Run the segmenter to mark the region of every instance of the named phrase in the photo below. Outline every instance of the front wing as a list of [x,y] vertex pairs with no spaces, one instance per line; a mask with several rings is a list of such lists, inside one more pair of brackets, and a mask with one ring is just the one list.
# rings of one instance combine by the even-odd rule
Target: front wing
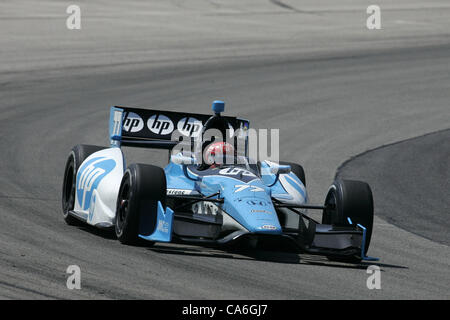
[[[276,242],[283,241],[291,245],[291,248],[295,249],[300,252],[321,255],[346,257],[355,256],[360,256],[362,260],[373,260],[374,258],[367,257],[364,251],[366,235],[364,226],[358,225],[343,226],[341,227],[323,224],[318,223],[310,218],[305,216],[309,222],[307,226],[302,218],[298,228],[283,228],[282,233],[273,235],[251,232],[244,230],[238,230],[229,233],[222,237],[214,237],[212,230],[221,226],[221,221],[216,220],[218,218],[198,217],[193,216],[189,218],[185,215],[180,214],[168,207],[164,210],[162,204],[158,202],[157,222],[155,230],[146,230],[145,225],[141,220],[140,233],[140,238],[155,242],[171,242],[174,240],[196,244],[219,245],[228,245],[247,240],[261,240],[265,242]],[[177,234],[174,224],[190,231],[182,235]],[[190,198],[190,201],[195,201],[200,199],[194,199]]]

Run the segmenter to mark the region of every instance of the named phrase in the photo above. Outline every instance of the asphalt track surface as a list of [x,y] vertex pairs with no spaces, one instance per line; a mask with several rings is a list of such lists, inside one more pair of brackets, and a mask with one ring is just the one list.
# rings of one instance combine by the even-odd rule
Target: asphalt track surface
[[[367,30],[365,26],[367,2],[335,1],[174,1],[142,3],[135,1],[78,1],[82,9],[82,30],[66,29],[66,3],[59,1],[1,1],[0,9],[0,298],[136,299],[308,299],[312,298],[349,299],[450,299],[450,255],[448,244],[448,226],[440,214],[448,216],[448,133],[441,131],[432,142],[397,144],[395,153],[382,148],[359,157],[342,168],[343,176],[368,178],[374,185],[376,215],[373,238],[369,254],[380,258],[382,290],[368,290],[366,267],[334,263],[312,256],[259,251],[237,253],[186,245],[157,245],[153,247],[131,247],[122,245],[111,235],[94,229],[67,226],[62,219],[60,199],[63,169],[70,148],[77,143],[107,145],[107,119],[110,105],[139,106],[183,111],[208,112],[212,99],[221,98],[227,102],[226,113],[248,118],[256,128],[280,128],[280,155],[283,160],[300,162],[305,167],[311,200],[320,203],[339,166],[352,157],[381,146],[447,129],[450,122],[450,4],[445,1],[377,1],[382,9],[382,30]],[[126,149],[127,162],[164,163],[168,155],[160,152]],[[81,290],[67,290],[66,285],[66,267],[76,264],[81,267]],[[429,206],[431,219],[424,224],[421,216]],[[377,159],[386,163],[372,167]],[[428,148],[433,143],[441,147]]]
[[[450,207],[450,199],[447,195],[450,185],[450,130],[445,130],[385,146],[366,152],[351,159],[342,165],[338,172],[338,176],[345,179],[360,179],[369,183],[377,200],[377,214],[388,222],[442,244],[450,245],[450,223],[449,219]],[[384,187],[389,184],[389,188]]]

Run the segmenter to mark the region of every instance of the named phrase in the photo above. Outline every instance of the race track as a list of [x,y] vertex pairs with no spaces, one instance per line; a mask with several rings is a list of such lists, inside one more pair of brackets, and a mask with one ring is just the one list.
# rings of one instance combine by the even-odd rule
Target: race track
[[[340,167],[338,171],[338,176],[347,179],[361,179],[369,183],[378,202],[377,207],[377,214],[388,222],[432,240],[446,245],[450,245],[450,236],[447,232],[450,228],[449,214],[450,210],[450,200],[446,193],[450,186],[450,169],[449,165],[450,155],[450,130],[444,130],[378,148],[354,157]],[[408,162],[408,166],[403,165]],[[384,187],[389,184],[389,188]]]
[[[448,130],[450,123],[450,3],[440,0],[376,1],[382,10],[382,30],[368,30],[365,25],[368,1],[278,1],[201,0],[181,1],[77,1],[82,11],[82,30],[66,29],[66,3],[58,1],[5,0],[0,5],[0,298],[149,299],[450,299],[450,253],[448,242],[448,225],[436,227],[448,211]],[[356,267],[305,255],[264,252],[235,253],[187,245],[157,245],[153,247],[131,247],[122,245],[110,234],[93,229],[67,226],[62,219],[60,198],[63,172],[66,158],[72,146],[79,143],[107,145],[109,107],[113,105],[139,106],[181,111],[209,112],[211,101],[218,98],[226,100],[226,113],[250,119],[252,126],[259,128],[280,128],[280,155],[283,160],[299,162],[305,167],[311,201],[320,203],[339,166],[345,161],[371,149],[438,131],[435,139],[441,146],[430,149],[428,143],[398,144],[395,152],[369,152],[342,167],[343,176],[373,179],[376,216],[370,254],[380,258],[382,290],[367,290],[367,264]],[[164,163],[168,158],[165,152],[124,148],[128,162]],[[82,290],[67,290],[66,285],[66,267],[77,264],[81,268]],[[424,201],[417,205],[431,204],[434,219],[426,222],[427,233],[420,230],[422,208],[413,207],[418,192]],[[405,193],[400,178],[407,184],[425,184],[424,188]],[[393,161],[376,166],[369,165],[387,158]],[[404,202],[412,220],[401,210]],[[395,165],[403,171],[397,176]]]

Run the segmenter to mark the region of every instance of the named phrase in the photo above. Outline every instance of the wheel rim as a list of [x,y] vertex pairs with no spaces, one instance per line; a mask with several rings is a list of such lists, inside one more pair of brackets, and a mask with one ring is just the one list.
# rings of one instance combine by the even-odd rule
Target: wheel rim
[[122,232],[129,210],[129,203],[130,191],[129,184],[128,180],[126,181],[125,181],[121,188],[119,192],[118,203],[117,213],[116,220],[117,233],[119,234]]

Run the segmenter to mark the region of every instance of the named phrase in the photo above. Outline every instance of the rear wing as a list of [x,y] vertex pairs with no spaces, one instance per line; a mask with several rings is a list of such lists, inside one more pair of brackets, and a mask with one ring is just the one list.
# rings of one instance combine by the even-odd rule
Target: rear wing
[[[109,131],[111,146],[126,146],[165,149],[172,149],[179,141],[172,141],[172,133],[177,130],[183,135],[189,137],[195,137],[200,134],[205,123],[212,115],[202,114],[154,110],[116,106],[111,108],[110,112]],[[234,130],[242,129],[245,130],[249,128],[249,121],[234,117],[222,116]]]

